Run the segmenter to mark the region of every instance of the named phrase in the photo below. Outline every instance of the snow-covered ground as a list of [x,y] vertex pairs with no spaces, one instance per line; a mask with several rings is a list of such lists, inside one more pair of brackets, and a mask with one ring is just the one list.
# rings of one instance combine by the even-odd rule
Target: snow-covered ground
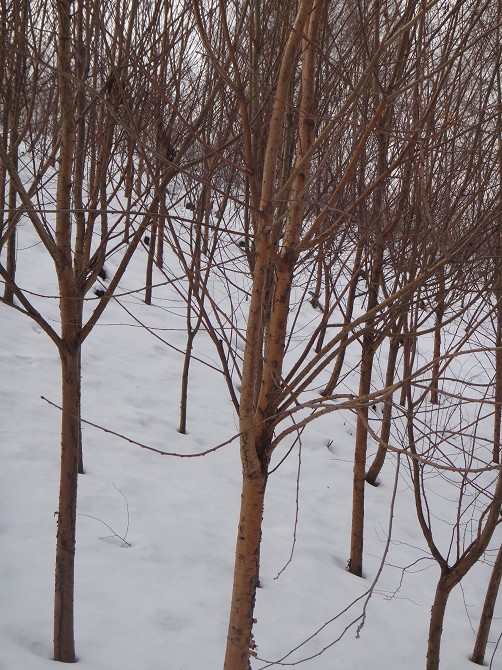
[[[79,477],[76,583],[76,643],[80,669],[89,670],[216,670],[222,667],[231,590],[241,471],[237,440],[200,459],[158,455],[87,424],[83,428],[85,475]],[[270,476],[267,493],[255,632],[258,656],[252,668],[270,667],[266,662],[282,660],[286,664],[309,658],[300,666],[309,670],[418,670],[424,668],[430,608],[439,570],[426,548],[414,511],[408,465],[403,459],[396,477],[396,457],[389,456],[378,488],[367,487],[364,580],[352,576],[346,570],[349,542],[355,416],[337,411],[310,425],[288,458]],[[59,474],[59,411],[40,398],[60,403],[60,385],[57,350],[38,326],[16,311],[0,304],[0,670],[47,670],[51,668],[54,553]],[[155,289],[153,306],[143,305],[141,293],[126,295],[111,303],[83,347],[83,419],[162,451],[189,455],[211,448],[237,434],[236,417],[223,377],[202,361],[218,366],[213,344],[203,330],[197,335],[190,377],[187,436],[178,433],[181,370],[186,340],[184,303],[171,287]],[[443,639],[441,670],[473,670],[470,655],[490,570],[502,536],[499,528],[488,553],[450,597]],[[19,285],[41,294],[54,294],[54,280],[43,250],[27,227],[20,230]],[[118,293],[144,286],[145,249],[135,257]],[[58,324],[57,299],[32,298],[47,318]],[[385,552],[391,518],[390,504],[396,482],[392,535],[381,576],[373,584]],[[495,641],[501,633],[502,597],[496,609],[491,638]],[[298,318],[308,331],[314,312],[307,302]],[[288,444],[275,452],[272,468],[282,460]],[[493,657],[492,668],[502,668],[502,649]],[[449,540],[448,524],[438,524],[447,544]],[[455,502],[444,500],[446,517]],[[138,324],[144,323],[160,337],[156,338]],[[367,618],[358,633],[364,606]],[[346,367],[357,362],[355,350]]]

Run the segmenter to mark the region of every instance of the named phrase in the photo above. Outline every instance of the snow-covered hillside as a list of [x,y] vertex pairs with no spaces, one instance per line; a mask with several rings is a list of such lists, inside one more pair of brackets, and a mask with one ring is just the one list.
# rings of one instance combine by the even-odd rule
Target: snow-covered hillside
[[[146,249],[141,247],[116,294],[83,347],[84,474],[79,479],[76,588],[76,646],[81,670],[216,670],[222,667],[230,600],[241,474],[238,439],[199,459],[159,454],[120,438],[114,432],[162,452],[191,456],[227,441],[238,432],[236,417],[211,339],[203,330],[197,335],[190,375],[187,436],[178,433],[180,380],[186,339],[184,302],[171,286],[155,288],[152,307],[142,303],[142,292],[130,292],[143,286]],[[303,660],[306,670],[420,670],[424,667],[431,601],[439,571],[427,550],[416,518],[407,462],[389,454],[379,487],[367,487],[364,580],[350,575],[346,569],[349,547],[355,415],[340,410],[309,425],[287,458],[282,462],[291,441],[275,451],[267,492],[255,632],[258,658],[252,668],[263,668],[282,659],[285,665]],[[0,303],[0,480],[0,670],[47,670],[51,669],[54,554],[59,473],[59,410],[41,398],[60,404],[58,351],[38,326],[11,308]],[[485,560],[479,563],[452,595],[447,612],[442,651],[442,670],[471,670],[470,655],[492,561],[502,538],[499,528]],[[43,249],[27,226],[20,228],[19,286],[42,295],[56,295],[55,282]],[[310,334],[319,316],[307,301],[299,312],[298,330]],[[57,299],[32,297],[45,317],[58,322]],[[492,630],[493,640],[499,636],[502,605],[499,601]],[[447,493],[443,501],[445,520],[456,503]],[[357,349],[348,353],[347,369],[357,366]],[[447,545],[450,533],[447,523],[437,525]],[[502,668],[501,650],[493,656],[492,668]],[[378,405],[370,418],[376,427],[380,418]],[[438,479],[434,493],[441,501],[442,489]]]

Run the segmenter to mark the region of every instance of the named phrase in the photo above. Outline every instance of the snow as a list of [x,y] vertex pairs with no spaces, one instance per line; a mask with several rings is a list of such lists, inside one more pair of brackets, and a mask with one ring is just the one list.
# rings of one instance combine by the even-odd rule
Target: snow
[[[85,474],[79,477],[75,611],[76,644],[80,670],[193,670],[222,668],[230,601],[241,470],[237,440],[201,458],[161,456],[87,424],[83,428]],[[289,663],[309,658],[300,666],[312,670],[397,669],[418,670],[424,667],[430,608],[439,570],[426,547],[415,514],[407,462],[403,458],[397,475],[392,534],[380,578],[373,584],[387,546],[397,459],[389,456],[378,488],[367,487],[364,580],[352,576],[345,570],[349,552],[354,414],[335,412],[309,425],[287,459],[271,474],[267,491],[261,560],[261,587],[257,594],[255,637],[259,659]],[[0,473],[0,670],[47,670],[51,668],[54,553],[59,474],[59,411],[41,398],[60,403],[60,383],[57,350],[44,332],[20,313],[0,303],[0,439],[2,454]],[[237,433],[236,416],[223,377],[205,363],[219,365],[212,342],[202,330],[196,337],[190,376],[187,436],[178,433],[181,368],[186,341],[184,303],[172,287],[154,289],[154,305],[143,305],[140,291],[111,302],[83,348],[83,419],[162,451],[189,454],[201,452],[228,440]],[[472,670],[470,655],[493,559],[502,538],[499,528],[485,557],[453,592],[448,607],[442,646],[442,670]],[[54,272],[28,226],[20,229],[19,284],[43,295],[55,295]],[[117,293],[144,286],[145,250],[140,248]],[[59,316],[56,299],[33,296],[33,302],[56,328]],[[299,327],[310,333],[315,312],[307,301],[299,317]],[[499,599],[490,639],[499,637],[502,604]],[[438,522],[441,543],[448,544],[452,529]],[[290,443],[278,447],[271,467],[281,462]],[[501,650],[494,655],[492,668],[502,668]],[[357,631],[364,604],[367,612],[362,630]],[[253,660],[253,670],[269,666],[265,661]],[[444,519],[453,504],[444,497]],[[443,483],[438,477],[434,487],[440,497]],[[358,361],[354,352],[346,365],[348,369]],[[378,421],[382,408],[377,407],[372,420]],[[491,644],[486,657],[489,661],[496,645]],[[159,339],[139,325],[144,323]]]

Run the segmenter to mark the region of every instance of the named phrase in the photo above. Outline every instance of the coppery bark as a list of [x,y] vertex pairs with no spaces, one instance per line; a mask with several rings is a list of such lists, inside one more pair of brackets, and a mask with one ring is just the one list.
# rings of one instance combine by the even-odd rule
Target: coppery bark
[[[375,485],[378,477],[384,464],[387,451],[386,446],[389,441],[391,431],[392,421],[393,394],[389,394],[384,401],[380,438],[381,442],[378,447],[377,452],[373,461],[366,474],[365,481],[371,485]],[[394,382],[396,367],[397,357],[400,345],[400,339],[398,335],[400,331],[401,325],[398,325],[393,331],[392,336],[390,340],[385,382],[386,388],[390,387]]]
[[248,474],[244,473],[242,482],[241,503],[238,527],[231,610],[232,614],[229,624],[224,670],[250,670],[250,657],[254,652],[255,645],[252,634],[254,610],[259,571],[261,535],[264,501],[267,479],[266,473],[258,473]]
[[447,584],[447,577],[442,575],[438,582],[432,607],[431,613],[426,662],[426,670],[439,670],[440,650],[444,618],[449,597],[452,587]]
[[442,268],[438,276],[438,288],[435,311],[434,343],[433,350],[433,360],[431,382],[430,402],[436,405],[439,401],[439,378],[441,347],[441,335],[443,324],[442,325],[445,309],[445,286],[444,269]]
[[76,662],[74,632],[74,575],[76,528],[77,486],[79,454],[79,442],[80,424],[79,419],[80,397],[80,371],[75,343],[65,342],[62,346],[60,353],[62,380],[62,408],[60,486],[57,526],[55,580],[54,625],[54,660],[69,663]]
[[473,652],[471,659],[475,664],[483,665],[486,652],[486,649],[494,612],[496,602],[502,578],[502,545],[501,543],[493,568],[486,594],[477,635]]
[[58,80],[61,117],[60,150],[56,205],[56,256],[60,301],[61,331],[61,344],[59,348],[62,378],[62,407],[60,483],[56,547],[54,617],[54,660],[70,663],[76,662],[74,634],[74,571],[78,466],[80,445],[80,345],[79,338],[82,320],[82,297],[77,290],[72,262],[71,237],[72,169],[75,140],[74,92],[71,78],[72,68],[72,35],[71,24],[72,0],[58,0]]

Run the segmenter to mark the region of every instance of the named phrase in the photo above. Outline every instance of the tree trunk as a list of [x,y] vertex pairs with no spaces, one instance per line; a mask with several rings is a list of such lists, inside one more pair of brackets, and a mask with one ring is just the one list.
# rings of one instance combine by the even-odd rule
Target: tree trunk
[[433,604],[431,610],[431,615],[429,631],[428,646],[426,664],[426,670],[439,670],[441,637],[442,637],[444,617],[448,600],[452,587],[446,583],[447,575],[443,574],[439,580],[437,585]]
[[[383,411],[381,432],[380,434],[381,444],[379,444],[378,449],[373,462],[366,474],[366,482],[374,486],[384,464],[387,451],[386,446],[389,441],[391,431],[392,421],[393,393],[385,398]],[[393,336],[390,340],[385,384],[387,388],[394,383],[397,356],[400,344],[398,334],[400,330],[400,325],[393,329]]]
[[83,296],[77,290],[72,263],[72,177],[73,155],[75,143],[75,129],[72,58],[72,25],[73,5],[71,0],[58,0],[58,33],[57,37],[58,67],[58,79],[61,119],[59,169],[57,182],[56,219],[57,269],[60,301],[61,341],[59,348],[62,377],[62,415],[60,485],[56,548],[54,620],[54,660],[69,663],[75,662],[74,625],[73,603],[74,599],[74,573],[77,483],[80,442],[80,345],[79,338],[82,320]]
[[[12,83],[13,87],[13,96],[5,105],[11,109],[7,117],[10,129],[9,151],[14,165],[17,171],[18,165],[19,144],[23,138],[20,134],[22,98],[21,92],[24,88],[26,77],[26,39],[28,4],[27,0],[23,0],[23,2],[14,4],[14,19],[13,36],[17,48],[14,60],[14,70]],[[9,277],[14,281],[16,272],[17,239],[16,226],[14,225],[8,237],[6,267]],[[8,223],[16,216],[17,194],[15,185],[11,181],[9,186],[8,207]],[[5,304],[12,305],[14,300],[13,285],[9,282],[5,282],[4,299]]]
[[[351,544],[349,566],[350,573],[362,577],[364,521],[364,493],[367,445],[367,433],[368,407],[364,406],[359,409],[356,428],[355,449],[353,472],[353,492],[352,511]],[[364,396],[369,392],[371,385],[371,377],[374,352],[371,335],[364,335],[364,341],[360,375],[359,396]]]
[[81,374],[82,366],[82,349],[79,345],[78,352],[78,370],[79,390],[78,425],[79,456],[78,459],[78,474],[84,474],[83,447],[82,431],[81,412],[81,384],[82,372]]
[[189,330],[187,341],[182,375],[181,388],[180,413],[180,421],[178,431],[182,434],[186,434],[187,430],[187,416],[188,394],[189,373],[191,357],[193,347],[193,343],[196,333],[194,330]]
[[[349,571],[356,576],[362,576],[363,548],[364,522],[364,494],[368,431],[367,427],[368,417],[368,405],[363,405],[358,411],[356,427],[355,448],[353,475],[353,489],[351,543],[349,566]],[[359,390],[359,397],[364,397],[370,392],[374,357],[377,346],[372,319],[366,323],[366,329],[362,338],[362,349]],[[368,310],[378,305],[378,290],[383,258],[383,245],[376,245],[374,261],[368,295]]]
[[502,544],[501,544],[493,569],[489,583],[481,616],[479,627],[471,660],[476,664],[483,665],[489,635],[495,606],[500,585],[502,578]]
[[[354,308],[359,276],[361,271],[362,245],[358,244],[357,248],[347,300],[346,309],[344,320],[345,327],[351,322]],[[343,336],[340,342],[340,352],[337,357],[335,365],[329,380],[321,395],[326,396],[332,394],[338,383],[344,361],[347,348],[346,343],[349,337],[348,330]]]
[[150,238],[148,250],[145,285],[145,304],[150,305],[152,304],[152,294],[153,272],[156,242],[156,234],[157,230],[155,222],[152,220],[150,228]]
[[60,488],[57,527],[55,582],[54,629],[54,660],[71,663],[76,662],[74,638],[74,571],[76,524],[77,484],[79,453],[79,445],[80,372],[78,350],[63,345],[60,353],[62,376],[62,416]]
[[[495,289],[496,303],[496,307],[495,360],[495,395],[493,452],[492,459],[494,463],[500,463],[501,428],[502,418],[502,276],[501,261],[499,260],[497,264],[496,291]],[[502,252],[499,251],[499,259]]]
[[439,274],[438,280],[439,284],[439,291],[437,299],[437,305],[435,311],[436,321],[434,331],[433,364],[432,368],[431,389],[430,402],[433,404],[439,404],[439,377],[441,350],[441,333],[443,325],[442,322],[444,317],[445,307],[445,288],[444,269],[442,269]]
[[224,670],[250,670],[250,656],[254,654],[255,645],[252,634],[254,607],[259,574],[260,547],[264,500],[267,478],[267,474],[251,475],[244,473],[242,486],[241,503],[235,558],[234,577]]
[[[17,246],[16,241],[17,237],[16,232],[16,226],[14,226],[9,235],[7,241],[7,252],[6,267],[9,278],[13,281],[15,280],[16,266],[16,260]],[[14,305],[14,298],[13,287],[10,282],[6,282],[5,284],[3,300],[7,305]],[[16,197],[16,193],[15,188],[11,182],[9,196],[9,212],[12,217],[15,217]]]

